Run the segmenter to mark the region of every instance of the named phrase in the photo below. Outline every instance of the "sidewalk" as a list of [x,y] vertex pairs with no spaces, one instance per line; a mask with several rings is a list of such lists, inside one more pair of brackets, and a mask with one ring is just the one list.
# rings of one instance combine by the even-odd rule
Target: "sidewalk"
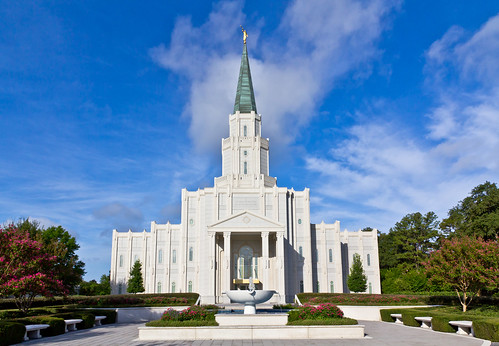
[[345,339],[327,340],[235,340],[173,341],[148,341],[141,342],[138,338],[138,327],[145,324],[112,324],[94,328],[66,333],[62,335],[24,342],[18,345],[80,345],[85,346],[90,345],[94,346],[129,345],[134,346],[145,345],[200,345],[204,346],[213,345],[296,345],[315,345],[378,346],[398,346],[403,345],[418,346],[435,345],[444,346],[448,345],[455,346],[487,346],[492,344],[488,341],[454,334],[437,332],[420,328],[409,327],[392,323],[364,321],[359,321],[359,325],[364,323],[366,336],[364,339],[349,340]]

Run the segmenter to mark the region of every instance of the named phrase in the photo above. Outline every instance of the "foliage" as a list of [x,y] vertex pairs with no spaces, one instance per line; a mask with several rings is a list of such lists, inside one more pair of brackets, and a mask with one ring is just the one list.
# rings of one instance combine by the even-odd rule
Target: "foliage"
[[281,310],[286,309],[293,309],[297,307],[293,304],[289,303],[287,304],[275,304],[273,305],[273,309]]
[[304,320],[299,320],[301,319],[290,321],[288,320],[287,326],[288,325],[357,325],[358,321],[354,319],[348,318],[331,318],[329,319],[323,319],[319,320],[315,319],[311,320],[310,319]]
[[464,313],[475,295],[477,295],[481,289],[496,290],[499,284],[499,241],[487,241],[466,237],[449,240],[443,240],[440,249],[434,252],[430,257],[426,264],[427,272],[432,282],[444,282],[451,286],[456,292],[463,308]]
[[158,320],[147,322],[145,325],[148,327],[189,327],[212,326],[218,326],[218,323],[214,320],[189,320],[185,321],[171,320]]
[[88,296],[105,295],[109,295],[111,290],[110,285],[110,280],[109,275],[102,275],[99,283],[95,280],[90,280],[89,282],[83,281],[80,284],[79,294]]
[[16,305],[20,310],[26,313],[30,308],[33,300],[35,296],[40,295],[50,296],[56,293],[66,293],[65,287],[61,281],[54,276],[52,269],[54,268],[57,258],[46,253],[42,247],[41,243],[31,238],[28,232],[17,228],[13,225],[10,225],[6,228],[0,228],[0,295],[5,296],[14,296]]
[[335,305],[329,303],[325,303],[315,307],[311,305],[306,304],[299,308],[298,318],[304,320],[324,319],[339,318],[343,318],[343,311]]
[[475,336],[482,339],[489,340],[493,342],[499,342],[499,317],[494,319],[490,319],[478,321],[473,321],[473,327]]
[[495,183],[487,182],[473,188],[469,196],[460,201],[456,206],[449,210],[447,218],[443,220],[440,226],[444,233],[450,236],[462,236],[466,235],[476,237],[480,237],[486,240],[492,240],[499,236],[499,190]]
[[407,270],[400,266],[381,270],[382,292],[385,294],[393,294],[405,292],[440,292],[453,291],[448,285],[437,284],[439,285],[432,285],[428,280],[425,269],[421,267]]
[[350,291],[357,292],[362,292],[366,291],[367,287],[367,277],[365,274],[362,264],[361,258],[359,254],[354,254],[353,259],[353,264],[350,269],[350,273],[347,279],[347,284]]
[[127,285],[127,292],[130,293],[140,293],[145,291],[145,289],[143,285],[142,268],[141,262],[138,259],[134,264],[130,272],[130,278]]
[[26,325],[33,324],[48,324],[49,328],[41,330],[41,336],[53,336],[63,334],[65,333],[65,323],[63,318],[52,316],[37,316],[35,317],[29,317],[13,320],[16,322],[22,323]]
[[16,344],[20,343],[24,341],[24,335],[26,330],[24,325],[20,323],[14,322],[0,322],[0,346]]
[[53,256],[56,256],[56,261],[52,269],[52,271],[57,279],[64,283],[65,287],[69,292],[73,292],[75,287],[82,281],[82,278],[85,273],[84,268],[85,264],[80,260],[76,252],[80,247],[77,243],[75,238],[61,226],[54,226],[44,229],[36,220],[22,219],[15,225],[20,229],[29,232],[31,238],[42,243],[44,251]]
[[399,263],[397,256],[397,248],[394,242],[395,235],[391,230],[390,233],[379,233],[378,238],[378,244],[379,262],[381,270],[396,267]]
[[163,314],[161,318],[162,321],[179,321],[202,320],[214,320],[215,312],[206,308],[202,306],[192,306],[188,308],[181,311],[180,312],[174,309],[170,308],[166,310]]

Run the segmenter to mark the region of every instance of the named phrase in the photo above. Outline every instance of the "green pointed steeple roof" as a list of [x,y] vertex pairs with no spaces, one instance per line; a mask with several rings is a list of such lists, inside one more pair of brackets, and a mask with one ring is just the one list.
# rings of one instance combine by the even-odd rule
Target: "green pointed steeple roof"
[[246,44],[245,42],[244,44],[238,81],[236,96],[234,108],[234,114],[237,110],[242,113],[249,113],[252,111],[257,112],[251,76],[249,63]]

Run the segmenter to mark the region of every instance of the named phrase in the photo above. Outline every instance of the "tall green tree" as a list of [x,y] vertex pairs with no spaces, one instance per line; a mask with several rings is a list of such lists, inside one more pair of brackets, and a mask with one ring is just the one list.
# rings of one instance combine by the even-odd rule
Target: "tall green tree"
[[360,255],[358,254],[354,254],[352,267],[350,269],[350,273],[347,279],[347,284],[350,291],[356,292],[365,292],[367,288],[367,277],[364,271]]
[[134,264],[130,272],[130,278],[128,282],[127,288],[127,292],[130,293],[138,293],[146,291],[143,285],[142,268],[141,262],[138,259]]
[[499,190],[495,183],[486,182],[473,188],[469,196],[460,201],[456,206],[449,210],[448,217],[441,222],[440,226],[443,232],[450,237],[457,236],[466,236],[480,237],[484,239],[495,239],[499,234]]
[[437,215],[433,212],[429,212],[423,215],[419,212],[405,215],[389,232],[391,234],[395,253],[395,257],[398,265],[401,265],[407,269],[420,267],[422,261],[426,260],[430,252],[434,250],[438,245],[439,232],[438,227],[439,224]]
[[44,251],[56,257],[56,262],[53,268],[53,273],[57,279],[61,280],[66,288],[70,292],[74,292],[75,287],[80,283],[85,272],[84,268],[85,264],[80,260],[76,252],[80,247],[77,243],[75,238],[61,226],[54,226],[44,229],[36,220],[22,219],[17,224],[17,228],[27,231],[33,239],[41,242]]

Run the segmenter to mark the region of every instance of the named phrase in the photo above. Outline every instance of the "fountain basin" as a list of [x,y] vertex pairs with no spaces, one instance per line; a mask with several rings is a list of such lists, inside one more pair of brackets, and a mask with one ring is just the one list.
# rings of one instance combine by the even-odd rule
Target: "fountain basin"
[[272,296],[277,292],[274,290],[254,290],[250,291],[244,290],[230,290],[225,292],[224,293],[230,298],[231,302],[235,303],[244,304],[244,314],[256,314],[256,305],[267,301],[272,298]]

